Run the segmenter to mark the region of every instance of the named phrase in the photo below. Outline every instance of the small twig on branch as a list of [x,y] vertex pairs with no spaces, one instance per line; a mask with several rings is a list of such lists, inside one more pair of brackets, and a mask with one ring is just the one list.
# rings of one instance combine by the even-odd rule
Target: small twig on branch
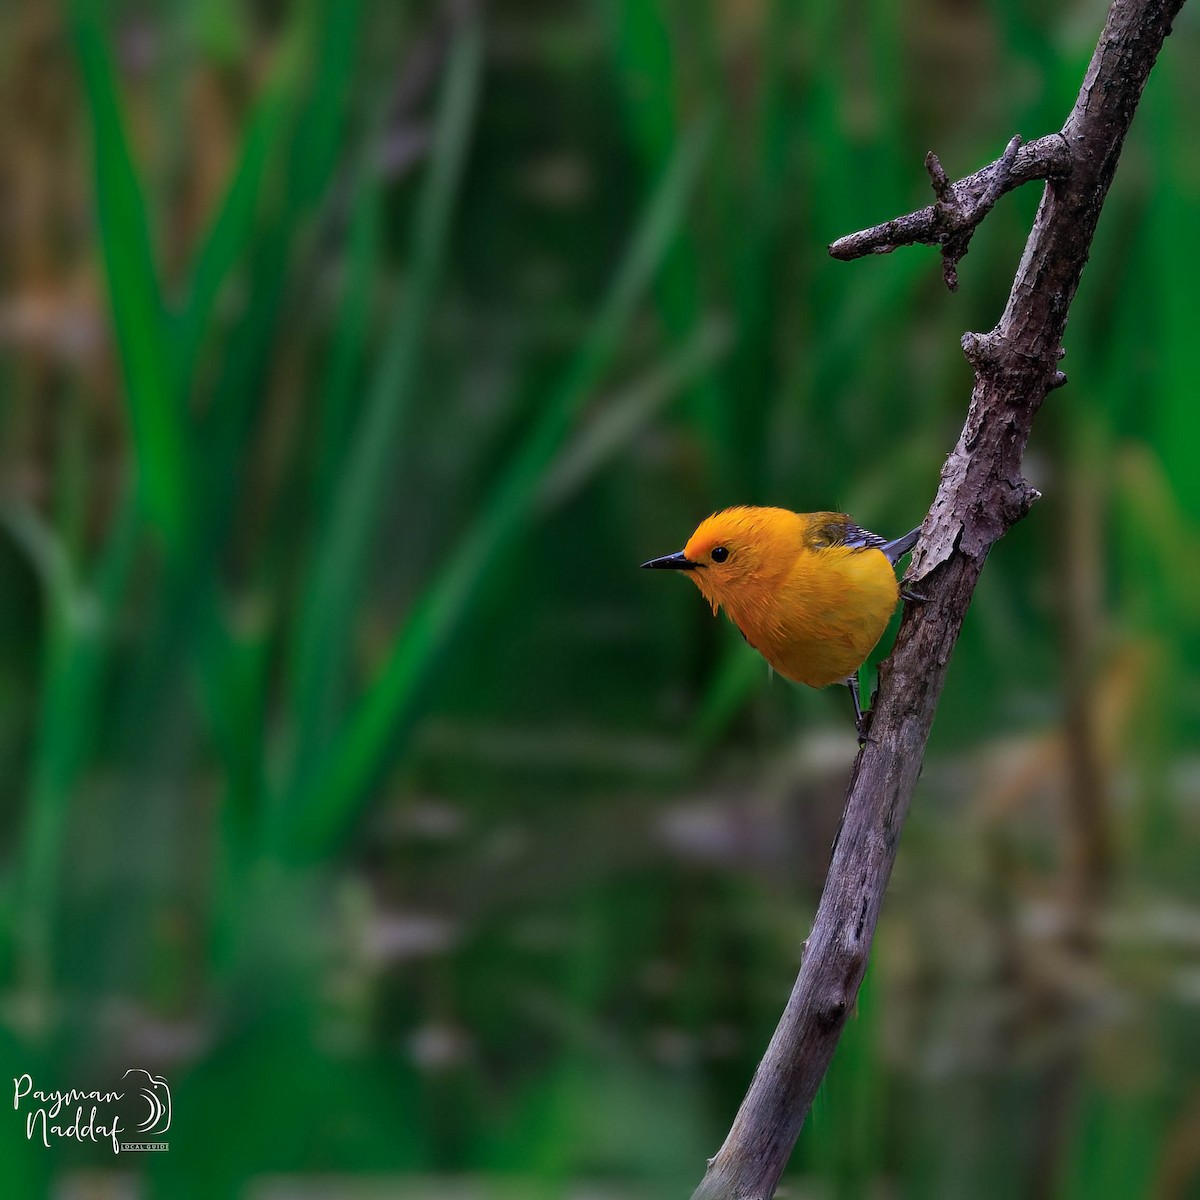
[[834,243],[834,257],[851,258],[917,242],[939,245],[948,261],[947,283],[973,231],[999,195],[1032,178],[1048,180],[1004,313],[990,334],[966,334],[962,346],[976,373],[964,430],[947,460],[908,575],[928,599],[906,611],[892,656],[882,667],[869,739],[854,765],[839,837],[794,990],[725,1142],[712,1161],[692,1200],[770,1200],[848,1018],[854,1007],[951,654],[988,551],[1039,497],[1020,472],[1034,417],[1050,390],[1066,382],[1058,367],[1067,318],[1123,143],[1151,68],[1184,0],[1114,0],[1076,102],[1061,132],[1022,147],[1013,141],[1000,161],[952,185],[933,156],[927,164],[939,198],[930,208]]
[[1012,138],[1001,158],[962,180],[951,184],[936,154],[930,150],[925,162],[937,200],[933,205],[866,230],[840,238],[829,247],[829,254],[844,262],[870,254],[889,253],[901,246],[916,244],[941,246],[944,279],[951,292],[957,289],[957,262],[965,256],[976,228],[1001,196],[1027,182],[1060,177],[1070,165],[1070,150],[1062,133],[1055,133],[1023,145],[1019,137]]

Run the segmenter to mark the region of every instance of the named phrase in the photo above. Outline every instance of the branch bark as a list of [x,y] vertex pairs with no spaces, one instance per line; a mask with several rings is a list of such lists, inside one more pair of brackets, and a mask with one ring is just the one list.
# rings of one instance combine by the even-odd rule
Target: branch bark
[[836,257],[851,258],[917,242],[941,244],[949,284],[971,234],[1001,193],[1034,178],[1046,179],[1045,191],[1003,314],[990,334],[965,334],[962,347],[976,374],[965,426],[942,471],[938,494],[925,520],[908,577],[928,599],[906,611],[892,656],[882,667],[870,735],[855,764],[825,886],[793,991],[725,1142],[712,1161],[692,1200],[770,1200],[860,990],[879,913],[952,651],[989,549],[1039,498],[1020,470],[1034,417],[1049,391],[1067,381],[1058,368],[1066,322],[1123,143],[1150,71],[1184,0],[1114,0],[1075,104],[1061,131],[1023,147],[1014,139],[999,162],[951,185],[933,155],[927,161],[939,201],[929,208],[841,240],[830,249]]

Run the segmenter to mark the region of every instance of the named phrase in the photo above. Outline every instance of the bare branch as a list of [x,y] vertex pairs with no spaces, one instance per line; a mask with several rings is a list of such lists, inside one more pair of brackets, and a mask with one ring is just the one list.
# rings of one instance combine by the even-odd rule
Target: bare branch
[[1114,0],[1077,100],[1061,133],[1007,153],[1011,171],[998,164],[950,186],[934,158],[928,165],[940,198],[933,208],[848,239],[864,254],[920,240],[945,246],[953,238],[927,237],[940,221],[968,235],[997,196],[1028,177],[1049,179],[1003,314],[990,334],[966,334],[962,345],[976,372],[965,428],[947,461],[908,574],[928,600],[906,610],[892,657],[883,665],[868,742],[856,761],[827,879],[793,992],[724,1144],[712,1161],[692,1200],[770,1200],[855,1002],[950,657],[989,549],[1039,496],[1021,475],[1021,462],[1035,415],[1050,390],[1066,381],[1057,368],[1066,322],[1124,139],[1151,69],[1183,0]]
[[1030,181],[1060,177],[1070,165],[1070,150],[1063,135],[1057,132],[1022,146],[1019,136],[1012,138],[1000,159],[955,183],[950,182],[936,154],[930,150],[925,161],[937,200],[933,205],[866,230],[840,238],[829,247],[830,255],[844,262],[870,254],[889,253],[901,246],[915,244],[939,245],[942,249],[944,278],[950,291],[957,290],[956,264],[967,252],[974,231],[1002,195]]

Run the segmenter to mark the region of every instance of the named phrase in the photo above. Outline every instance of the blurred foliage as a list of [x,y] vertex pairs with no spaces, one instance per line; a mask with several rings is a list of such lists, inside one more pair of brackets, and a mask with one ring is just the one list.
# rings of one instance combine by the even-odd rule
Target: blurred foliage
[[[958,336],[995,323],[1038,198],[1032,187],[1004,200],[978,235],[951,296],[929,251],[840,266],[823,249],[834,237],[926,202],[925,150],[961,174],[1062,123],[1103,20],[1104,5],[662,0],[393,5],[380,0],[138,5],[72,0],[0,9],[0,86],[12,118],[0,132],[0,454],[4,474],[0,531],[0,1072],[58,1088],[106,1086],[132,1064],[166,1074],[176,1103],[168,1153],[115,1162],[106,1147],[27,1144],[15,1114],[0,1134],[6,1195],[546,1197],[685,1195],[722,1137],[788,991],[828,857],[854,741],[845,699],[769,680],[758,659],[678,581],[635,570],[727,502],[847,509],[865,526],[898,535],[925,512],[970,392]],[[863,998],[784,1181],[793,1197],[1199,1197],[1200,613],[1200,416],[1191,393],[1198,262],[1200,25],[1186,9],[1149,84],[1071,320],[1064,388],[1040,417],[1028,470],[1046,499],[994,552],[956,654]]]

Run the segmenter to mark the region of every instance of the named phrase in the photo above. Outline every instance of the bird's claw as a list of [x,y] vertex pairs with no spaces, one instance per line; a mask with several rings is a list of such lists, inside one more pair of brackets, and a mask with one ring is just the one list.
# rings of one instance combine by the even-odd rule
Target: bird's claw
[[926,595],[907,588],[901,588],[900,593],[902,600],[909,602],[923,603],[928,602],[930,598]]
[[864,711],[856,716],[855,722],[858,739],[858,745],[860,749],[866,746],[868,739],[868,735],[873,715],[873,708]]

